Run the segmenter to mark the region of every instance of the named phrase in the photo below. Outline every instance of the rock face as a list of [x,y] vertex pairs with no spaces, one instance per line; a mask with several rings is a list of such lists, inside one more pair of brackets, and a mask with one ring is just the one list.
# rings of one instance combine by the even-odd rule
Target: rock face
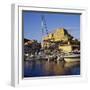
[[[60,49],[64,52],[72,52],[74,47],[75,50],[76,49],[78,48],[78,50],[80,45],[75,43],[78,43],[78,39],[77,42],[74,40],[73,41],[73,36],[69,34],[67,30],[63,28],[59,28],[57,29],[53,32],[48,34],[48,35],[43,38],[43,47],[45,48],[49,48],[54,46],[55,47],[52,49],[56,49],[56,48],[60,50]],[[73,45],[72,46],[72,44],[73,44]]]
[[49,47],[51,44],[51,42],[55,42],[53,43],[60,42],[64,42],[62,43],[67,42],[73,39],[73,37],[68,33],[66,29],[62,28],[59,28],[57,29],[53,32],[49,34],[45,37],[43,39],[43,46],[45,47]]
[[63,28],[58,28],[60,29],[57,29],[53,32],[49,34],[47,35],[49,36],[44,37],[43,40],[47,40],[56,41],[67,41],[73,38],[67,31],[67,30]]

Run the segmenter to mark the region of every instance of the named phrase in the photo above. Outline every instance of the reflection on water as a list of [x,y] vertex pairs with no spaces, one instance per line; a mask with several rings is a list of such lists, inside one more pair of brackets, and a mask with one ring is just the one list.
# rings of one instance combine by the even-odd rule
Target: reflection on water
[[35,60],[37,61],[24,61],[24,77],[31,77],[44,76],[48,76],[63,75],[80,75],[80,62],[68,62],[68,63],[57,61],[59,62],[51,61],[40,60],[42,61],[38,60]]

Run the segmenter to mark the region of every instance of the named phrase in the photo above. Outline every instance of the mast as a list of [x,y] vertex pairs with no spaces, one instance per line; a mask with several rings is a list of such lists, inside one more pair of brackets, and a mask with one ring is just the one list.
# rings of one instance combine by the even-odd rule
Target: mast
[[43,37],[46,35],[48,35],[48,31],[46,22],[45,17],[44,15],[41,15],[41,23],[42,35],[42,39],[41,44],[43,49]]

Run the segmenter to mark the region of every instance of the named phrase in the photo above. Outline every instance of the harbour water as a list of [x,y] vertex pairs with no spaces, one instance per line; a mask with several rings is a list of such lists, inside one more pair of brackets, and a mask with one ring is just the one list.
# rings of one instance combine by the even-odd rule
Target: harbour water
[[24,64],[24,77],[33,77],[48,76],[59,76],[74,75],[80,75],[80,61],[76,62],[65,62],[57,61],[59,62],[53,61],[40,60],[30,61],[26,61],[25,59]]

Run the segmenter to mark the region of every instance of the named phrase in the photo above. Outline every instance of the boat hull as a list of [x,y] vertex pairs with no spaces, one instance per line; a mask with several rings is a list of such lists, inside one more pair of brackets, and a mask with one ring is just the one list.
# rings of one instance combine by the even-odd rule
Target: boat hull
[[80,57],[74,57],[72,58],[66,57],[64,58],[65,62],[76,62],[80,61]]

